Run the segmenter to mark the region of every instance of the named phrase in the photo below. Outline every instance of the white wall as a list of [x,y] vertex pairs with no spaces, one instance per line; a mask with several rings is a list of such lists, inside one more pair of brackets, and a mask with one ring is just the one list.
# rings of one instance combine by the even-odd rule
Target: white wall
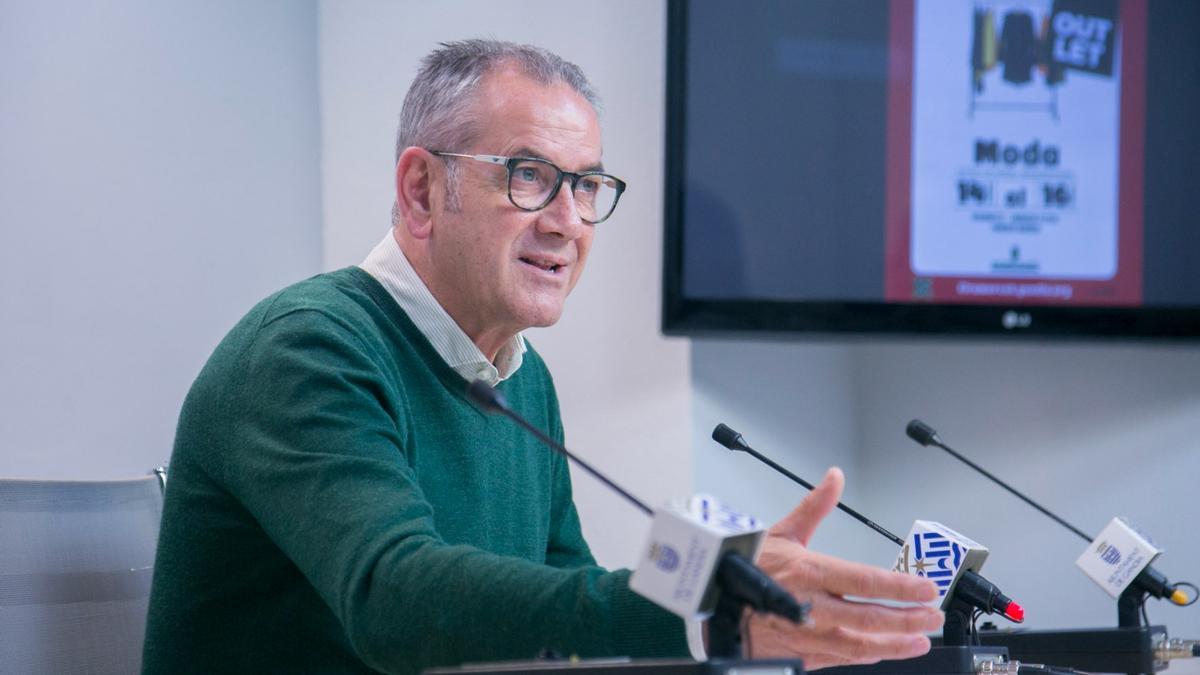
[[[570,299],[563,320],[554,328],[531,331],[529,337],[554,372],[570,446],[652,505],[691,490],[689,353],[686,341],[664,339],[658,331],[661,260],[665,9],[662,1],[627,0],[590,5],[584,13],[558,2],[371,3],[333,0],[320,4],[320,28],[325,267],[334,268],[357,263],[389,228],[395,124],[405,92],[416,71],[419,58],[443,41],[482,36],[538,44],[579,64],[604,99],[605,164],[631,184],[615,216],[598,227],[586,274]],[[648,523],[644,517],[585,474],[575,472],[576,494],[586,535],[602,565],[632,565]]]
[[[696,408],[695,469],[698,482],[713,477],[726,482],[726,493],[758,496],[762,514],[784,509],[795,495],[774,493],[787,483],[746,460],[734,468],[704,435],[718,419],[745,418],[741,430],[753,445],[810,480],[817,480],[827,462],[851,467],[846,502],[901,536],[917,517],[942,521],[991,547],[984,574],[1026,607],[1030,627],[1075,627],[1116,625],[1116,605],[1073,566],[1085,543],[938,450],[918,446],[903,435],[907,421],[918,416],[939,430],[943,440],[1088,532],[1098,532],[1112,516],[1123,515],[1150,532],[1168,552],[1156,567],[1173,580],[1200,580],[1200,541],[1193,535],[1198,514],[1195,482],[1200,470],[1200,352],[1196,347],[1143,344],[1053,344],[893,340],[817,343],[763,343],[696,340],[693,349]],[[894,558],[895,547],[836,511],[827,523],[832,535],[816,544],[826,551],[884,566]],[[1157,601],[1150,606],[1151,622],[1164,623],[1179,637],[1200,636],[1200,607],[1181,609]]]
[[217,341],[255,301],[283,285],[320,270],[320,223],[315,4],[290,0],[194,2],[127,0],[108,3],[0,0],[0,296],[0,476],[91,478],[136,476],[168,460],[182,397]]

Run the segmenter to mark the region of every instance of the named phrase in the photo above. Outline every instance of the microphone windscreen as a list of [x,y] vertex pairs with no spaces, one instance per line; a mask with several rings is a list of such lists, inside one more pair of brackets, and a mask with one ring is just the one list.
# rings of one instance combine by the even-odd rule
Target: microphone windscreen
[[906,428],[906,433],[911,439],[924,446],[928,446],[936,440],[937,435],[934,429],[918,419],[913,419],[908,424]]
[[471,382],[466,390],[469,398],[485,410],[490,411],[501,411],[507,409],[507,403],[503,395],[498,391],[489,385],[483,379],[476,379]]
[[719,423],[714,429],[712,433],[712,439],[730,450],[738,450],[742,449],[743,442],[740,434],[723,423]]

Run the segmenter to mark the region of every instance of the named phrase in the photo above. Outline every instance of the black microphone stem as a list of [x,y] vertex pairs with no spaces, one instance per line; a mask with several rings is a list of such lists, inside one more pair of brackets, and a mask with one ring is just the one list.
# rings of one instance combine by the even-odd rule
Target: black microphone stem
[[593,477],[600,481],[622,496],[634,506],[649,516],[653,516],[653,510],[640,500],[615,483],[589,464],[571,452],[523,418],[504,406],[499,406],[494,408],[534,435],[545,444],[562,454],[586,471]]
[[1094,539],[1063,519],[1053,513],[1005,482],[943,443],[935,436],[930,442],[985,476],[1003,488],[1085,540],[1090,543]]
[[[782,466],[747,445],[741,449],[756,458],[810,491],[816,490],[814,486]],[[895,543],[899,546],[904,546],[904,540],[839,501],[837,504],[837,508],[848,514]]]
[[[955,589],[953,600],[947,610],[947,621],[945,625],[943,639],[946,645],[965,646],[970,624],[969,620],[974,610],[978,609],[990,614],[998,612],[1010,620],[1020,624],[1024,619],[1024,610],[990,582],[977,573],[968,569],[962,572],[962,576]],[[730,450],[746,452],[810,491],[816,490],[813,485],[749,446],[738,432],[722,423],[715,427],[712,436],[713,440]],[[903,540],[856,511],[838,501],[837,507],[903,548],[905,544]]]
[[[1142,602],[1147,594],[1160,598],[1164,598],[1179,606],[1191,604],[1178,586],[1189,585],[1185,582],[1170,584],[1165,577],[1150,566],[1145,566],[1118,599],[1118,611],[1119,625],[1123,627],[1135,627],[1141,624],[1139,613],[1142,609]],[[1094,539],[1083,532],[942,442],[934,429],[919,419],[912,419],[906,427],[906,434],[914,441],[923,446],[933,445],[943,450],[1086,541],[1091,543]]]

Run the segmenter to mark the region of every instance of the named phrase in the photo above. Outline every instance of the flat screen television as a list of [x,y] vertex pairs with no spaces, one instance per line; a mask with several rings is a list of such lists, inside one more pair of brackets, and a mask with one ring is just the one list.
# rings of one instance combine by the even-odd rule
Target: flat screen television
[[667,111],[663,329],[666,334],[853,333],[1200,338],[1200,2],[1187,0],[673,0],[668,4]]

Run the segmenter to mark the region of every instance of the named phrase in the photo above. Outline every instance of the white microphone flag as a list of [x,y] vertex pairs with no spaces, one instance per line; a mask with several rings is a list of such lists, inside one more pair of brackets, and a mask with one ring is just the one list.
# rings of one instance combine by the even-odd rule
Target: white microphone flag
[[938,586],[940,607],[947,610],[955,586],[964,571],[969,570],[978,573],[989,553],[987,548],[963,535],[935,521],[916,520],[905,540],[892,569],[899,572],[929,578]]
[[630,579],[631,589],[667,610],[687,620],[704,620],[714,613],[718,590],[713,580],[722,557],[728,550],[736,551],[748,560],[755,561],[765,530],[755,518],[736,512],[709,495],[696,495],[687,500],[675,500],[655,512],[648,542]]

